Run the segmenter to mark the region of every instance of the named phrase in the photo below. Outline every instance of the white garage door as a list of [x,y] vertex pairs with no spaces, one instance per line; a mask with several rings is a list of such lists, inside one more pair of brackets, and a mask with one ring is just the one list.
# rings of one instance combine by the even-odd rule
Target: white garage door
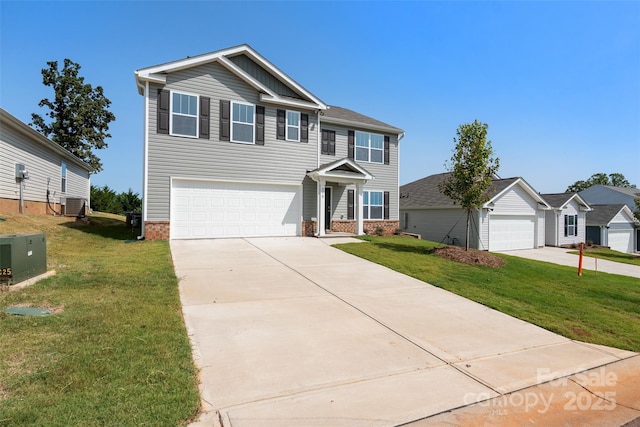
[[611,249],[621,252],[629,253],[633,253],[633,230],[614,230],[610,229],[608,233],[608,244]]
[[301,221],[301,186],[237,183],[179,180],[173,180],[172,187],[170,232],[172,239],[183,239],[237,237],[290,236],[298,235]]
[[535,248],[535,217],[531,216],[503,216],[491,215],[489,223],[489,249],[492,251],[514,250],[521,249],[530,249]]

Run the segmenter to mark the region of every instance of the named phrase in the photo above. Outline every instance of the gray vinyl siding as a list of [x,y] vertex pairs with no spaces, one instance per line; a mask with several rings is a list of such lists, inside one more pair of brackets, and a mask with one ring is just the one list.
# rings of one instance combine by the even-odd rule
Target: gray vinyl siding
[[[151,85],[149,96],[149,141],[147,157],[148,167],[147,220],[169,220],[170,177],[245,182],[303,184],[304,216],[307,220],[316,214],[309,209],[306,202],[316,195],[315,186],[305,182],[306,172],[317,168],[317,117],[313,111],[298,110],[309,115],[309,143],[276,140],[276,110],[284,108],[259,103],[259,95],[257,91],[220,65],[213,63],[169,74],[164,89],[181,91],[210,98],[210,139],[200,139],[158,134],[156,128],[158,86]],[[221,99],[265,106],[265,146],[219,141],[219,112]]]
[[[79,166],[69,154],[68,158],[42,143],[40,139],[31,135],[29,130],[23,131],[17,131],[13,124],[3,122],[0,128],[0,198],[13,199],[19,199],[20,186],[15,177],[15,165],[19,163],[25,165],[29,175],[29,179],[24,181],[24,201],[47,202],[47,188],[50,192],[50,202],[59,203],[61,196],[84,198],[89,200],[90,192],[90,183],[88,170]],[[67,192],[63,194],[61,190],[61,165],[63,161],[67,166]]]
[[301,97],[269,73],[259,65],[245,55],[239,55],[229,58],[230,60],[267,87],[280,95],[301,99]]
[[[356,162],[376,178],[368,182],[364,185],[364,190],[381,191],[389,191],[389,219],[394,220],[399,220],[398,160],[399,156],[398,143],[398,134],[383,134],[390,137],[389,164],[384,164],[365,162]],[[335,156],[322,154],[320,158],[320,163],[324,164],[348,157],[348,130],[360,130],[380,134],[380,131],[369,131],[363,128],[342,127],[327,123],[321,123],[321,128],[325,130],[334,130],[336,133],[335,152]],[[347,216],[347,192],[344,190],[344,197],[341,197],[335,207],[334,218],[339,219],[343,216],[346,220]],[[345,187],[355,190],[355,185]]]
[[303,220],[311,220],[311,218],[317,218],[317,183],[310,178],[306,176],[303,181],[303,210],[302,214],[303,216]]
[[[406,232],[411,233],[420,234],[422,239],[450,245],[465,246],[466,238],[466,213],[463,209],[455,208],[450,209],[403,209],[402,212],[407,214],[407,223]],[[470,236],[470,247],[477,249],[478,245],[477,233],[473,233],[473,227]],[[472,222],[478,223],[478,213],[474,211]]]

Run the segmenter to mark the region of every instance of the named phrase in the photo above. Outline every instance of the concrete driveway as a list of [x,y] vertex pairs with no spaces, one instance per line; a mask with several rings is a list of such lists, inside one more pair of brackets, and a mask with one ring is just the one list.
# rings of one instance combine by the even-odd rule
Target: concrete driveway
[[[501,252],[507,255],[514,256],[568,266],[575,267],[577,272],[579,261],[579,255],[568,253],[576,251],[573,249],[569,249],[553,247],[545,247],[537,249],[532,249],[505,251]],[[640,266],[610,261],[591,257],[583,256],[583,270],[589,270],[640,278]]]
[[[538,396],[538,390],[551,380],[598,368],[616,371],[616,377],[626,384],[629,372],[640,372],[640,356],[630,352],[573,341],[373,263],[345,253],[316,238],[257,238],[186,241],[171,241],[171,249],[180,288],[184,316],[200,372],[200,386],[204,412],[194,426],[392,426],[410,423],[422,425],[456,425],[456,419],[479,419],[490,424],[509,420],[509,414],[523,413],[529,419],[544,415],[543,407],[525,404],[525,397]],[[640,416],[640,396],[627,398],[624,405],[615,405],[607,411],[577,411],[600,421],[592,425],[619,425]],[[552,395],[561,397],[566,387],[577,387],[574,380],[565,384],[553,383]],[[510,413],[501,413],[492,403],[509,397]]]

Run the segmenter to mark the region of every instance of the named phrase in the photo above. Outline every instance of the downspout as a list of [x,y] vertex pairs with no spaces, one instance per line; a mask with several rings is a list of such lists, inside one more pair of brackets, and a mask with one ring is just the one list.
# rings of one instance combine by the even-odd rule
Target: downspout
[[143,106],[144,110],[143,115],[144,119],[143,132],[143,171],[142,184],[143,188],[142,203],[141,228],[141,235],[136,238],[142,241],[145,237],[145,226],[147,215],[147,175],[148,165],[147,161],[148,153],[148,117],[149,95],[149,82],[145,82],[144,104]]
[[[320,181],[316,181],[317,195],[316,229],[315,236],[318,237],[320,236],[320,227],[321,209],[324,209],[321,205],[322,200],[321,195],[321,188]],[[321,109],[316,110],[317,120],[317,148],[317,163],[316,168],[319,168],[320,164],[321,148]]]
[[400,185],[400,141],[405,137],[405,132],[403,132],[398,134],[397,139],[398,139],[397,160],[397,190],[396,209],[398,216],[398,228],[400,229],[402,226],[401,222],[399,205],[400,193],[400,189],[399,191]]

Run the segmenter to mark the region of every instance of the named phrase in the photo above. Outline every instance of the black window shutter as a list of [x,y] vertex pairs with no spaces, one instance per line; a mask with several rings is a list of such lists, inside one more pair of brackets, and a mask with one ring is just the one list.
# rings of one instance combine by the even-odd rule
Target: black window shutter
[[264,145],[265,143],[264,137],[265,135],[264,125],[265,121],[265,106],[256,106],[256,126],[255,133],[256,131],[255,140],[255,145]]
[[328,149],[329,141],[329,131],[325,130],[322,130],[321,147],[321,154],[329,154],[329,147]]
[[286,120],[285,116],[287,111],[278,109],[277,112],[277,139],[284,140],[285,138],[285,132]]
[[384,219],[389,219],[389,213],[390,215],[389,208],[389,204],[390,193],[387,191],[385,191],[384,194]]
[[577,236],[578,236],[578,215],[575,215],[574,224],[574,235]]
[[564,215],[564,236],[567,237],[568,235],[568,216],[566,215]]
[[354,211],[354,190],[348,190],[347,211],[347,219],[352,220],[355,218]]
[[210,139],[210,98],[206,97],[200,97],[200,103],[199,126],[199,138],[204,139]]
[[355,133],[353,130],[349,130],[348,133],[348,158],[350,159],[354,159],[355,139]]
[[220,100],[220,132],[219,137],[220,141],[230,141],[230,101],[226,100]]
[[328,146],[328,154],[331,155],[335,156],[335,141],[336,135],[335,131],[329,131]]
[[167,90],[158,89],[157,108],[157,133],[162,134],[169,134],[169,108],[170,92]]
[[384,164],[387,165],[389,164],[390,150],[390,140],[389,136],[384,136]]
[[309,119],[308,118],[308,114],[301,114],[301,118],[300,123],[301,129],[300,141],[305,143],[308,142],[308,123]]

